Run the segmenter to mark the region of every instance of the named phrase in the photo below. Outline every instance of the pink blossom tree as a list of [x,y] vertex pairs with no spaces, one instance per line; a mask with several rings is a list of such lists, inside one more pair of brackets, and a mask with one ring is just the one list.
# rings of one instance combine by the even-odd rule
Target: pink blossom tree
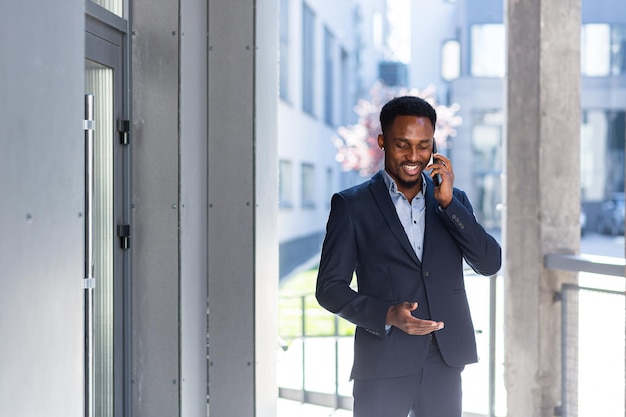
[[423,90],[413,89],[390,89],[378,81],[370,91],[370,100],[360,99],[355,107],[355,111],[360,119],[356,124],[348,126],[340,126],[332,139],[337,149],[336,159],[345,171],[358,171],[361,176],[371,176],[383,167],[383,154],[378,145],[377,138],[381,131],[379,119],[380,110],[384,104],[395,96],[410,95],[422,98],[435,108],[437,115],[437,122],[435,132],[435,138],[439,151],[449,148],[449,138],[455,136],[457,132],[455,128],[461,124],[461,117],[456,114],[459,109],[459,104],[448,106],[436,104],[435,86],[429,86]]

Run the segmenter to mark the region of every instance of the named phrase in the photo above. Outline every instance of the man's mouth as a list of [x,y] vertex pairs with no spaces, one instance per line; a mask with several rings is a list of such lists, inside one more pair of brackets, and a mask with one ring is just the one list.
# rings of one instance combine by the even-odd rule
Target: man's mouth
[[419,170],[420,166],[419,164],[403,164],[402,167],[404,172],[408,175],[415,175],[419,174]]

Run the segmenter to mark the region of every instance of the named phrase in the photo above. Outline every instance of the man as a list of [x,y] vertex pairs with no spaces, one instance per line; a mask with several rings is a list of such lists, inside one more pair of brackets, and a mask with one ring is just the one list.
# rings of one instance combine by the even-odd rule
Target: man
[[[436,120],[435,110],[421,98],[407,96],[393,99],[383,107],[380,116],[382,134],[378,135],[378,143],[384,154],[384,168],[367,182],[335,194],[332,199],[317,281],[316,296],[321,306],[355,324],[354,359],[351,377],[354,381],[354,417],[460,417],[462,413],[461,394],[461,372],[466,364],[477,361],[476,343],[463,280],[463,259],[478,273],[488,276],[497,273],[501,265],[501,249],[497,242],[477,222],[465,193],[453,187],[454,175],[450,160],[442,155],[432,153]],[[357,291],[349,286],[356,270]],[[439,186],[435,187],[432,177],[441,176]]]

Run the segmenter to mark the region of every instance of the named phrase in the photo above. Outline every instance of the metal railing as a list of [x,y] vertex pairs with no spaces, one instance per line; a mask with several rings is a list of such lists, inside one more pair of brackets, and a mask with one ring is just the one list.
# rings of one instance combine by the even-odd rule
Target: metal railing
[[351,356],[342,361],[342,357],[349,351],[351,355],[353,337],[347,329],[340,333],[340,318],[320,309],[310,307],[312,303],[317,303],[312,293],[298,295],[282,296],[280,304],[284,320],[292,322],[280,329],[289,328],[286,334],[281,334],[282,349],[285,353],[279,360],[279,397],[292,400],[338,409],[352,409],[352,399],[350,394],[349,377],[343,364],[351,361]]
[[561,291],[562,313],[561,365],[562,393],[560,415],[564,417],[626,417],[626,320],[625,259],[585,255],[547,255],[544,263],[547,268],[579,272],[579,284],[564,284]]
[[[280,333],[282,346],[280,353],[278,374],[279,398],[338,409],[352,410],[352,383],[349,379],[353,356],[353,325],[319,307],[313,293],[280,296],[279,308],[281,313]],[[471,395],[464,395],[468,400],[471,411],[477,415],[495,416],[497,399],[504,407],[504,388],[502,374],[504,358],[498,357],[497,344],[502,342],[497,325],[497,300],[502,297],[502,285],[498,276],[482,277],[467,269],[466,274],[466,288],[476,329],[479,348],[480,363],[468,366],[464,372],[464,391],[471,391]]]
[[[559,414],[565,417],[626,417],[626,318],[625,275],[626,263],[624,259],[587,255],[559,255],[547,255],[543,261],[547,269],[575,271],[579,273],[579,285],[565,284],[562,288],[562,403]],[[281,329],[288,328],[287,332],[281,332],[284,342],[279,361],[279,396],[286,399],[339,409],[352,409],[351,384],[349,377],[352,361],[353,325],[319,308],[313,293],[281,296],[281,314],[288,324],[281,323]],[[466,270],[466,288],[476,329],[480,361],[465,368],[463,377],[464,391],[469,390],[472,395],[464,395],[464,415],[493,416],[506,416],[506,395],[504,387],[503,325],[498,318],[502,316],[503,280],[496,276],[486,278]]]

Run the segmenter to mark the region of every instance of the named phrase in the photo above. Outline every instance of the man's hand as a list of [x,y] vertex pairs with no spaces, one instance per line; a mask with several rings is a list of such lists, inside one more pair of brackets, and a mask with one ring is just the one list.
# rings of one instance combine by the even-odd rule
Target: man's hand
[[432,170],[430,176],[433,177],[437,174],[440,174],[442,179],[441,185],[435,188],[434,193],[435,198],[443,209],[446,209],[452,200],[453,196],[454,173],[452,169],[451,160],[437,153],[433,155],[435,163],[431,164],[426,167],[426,170]]
[[417,302],[410,303],[408,302],[404,302],[389,308],[386,316],[386,324],[394,326],[408,334],[413,335],[425,335],[441,329],[444,327],[444,323],[427,320],[423,320],[412,316],[410,312],[417,308],[418,304]]

